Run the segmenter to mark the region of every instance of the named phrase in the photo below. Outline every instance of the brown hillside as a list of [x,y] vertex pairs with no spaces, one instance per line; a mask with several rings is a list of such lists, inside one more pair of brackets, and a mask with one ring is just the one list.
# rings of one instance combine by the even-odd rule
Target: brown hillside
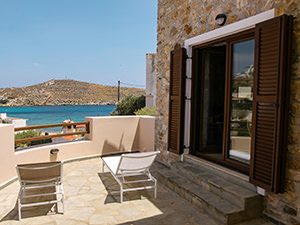
[[[0,99],[8,99],[6,106],[17,106],[40,105],[84,105],[115,104],[117,100],[117,86],[108,86],[95,84],[67,79],[59,80],[54,79],[49,81],[42,83],[30,86],[19,88],[8,88],[0,89]],[[131,94],[139,96],[145,94],[145,89],[121,87],[121,98],[127,95]]]

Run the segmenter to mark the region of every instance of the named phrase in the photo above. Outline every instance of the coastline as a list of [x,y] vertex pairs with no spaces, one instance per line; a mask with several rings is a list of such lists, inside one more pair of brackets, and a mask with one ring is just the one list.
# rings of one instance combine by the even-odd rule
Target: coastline
[[[109,116],[111,112],[115,109],[116,105],[50,105],[46,106],[44,105],[42,106],[0,106],[0,113],[6,113],[8,118],[9,117],[27,119],[26,124],[27,126],[38,125],[54,124],[58,124],[62,123],[65,119],[70,119],[75,122],[83,122],[85,119],[85,117],[100,116]],[[52,132],[53,130],[50,129],[49,132]]]
[[31,107],[48,106],[107,106],[114,106],[118,103],[110,103],[107,102],[103,103],[85,103],[79,104],[81,103],[75,104],[37,104],[33,105],[29,104],[15,104],[17,105],[11,104],[0,104],[0,108],[3,107]]

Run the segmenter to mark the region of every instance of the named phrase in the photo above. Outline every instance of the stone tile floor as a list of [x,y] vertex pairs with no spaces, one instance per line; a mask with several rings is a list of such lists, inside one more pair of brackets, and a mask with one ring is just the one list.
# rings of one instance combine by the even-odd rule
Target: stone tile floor
[[[108,195],[108,190],[118,190],[118,186],[109,173],[102,173],[101,159],[97,158],[93,158],[64,164],[64,174],[65,210],[65,214],[57,214],[49,212],[49,206],[29,208],[22,209],[22,220],[18,221],[17,209],[16,202],[19,188],[19,184],[17,181],[0,190],[0,224],[26,224],[30,225],[41,224],[47,225],[54,224],[60,225],[85,224],[159,224],[178,225],[187,224],[218,225],[213,220],[200,210],[193,207],[185,200],[159,183],[158,184],[158,195],[157,199],[153,199],[153,190],[130,192],[124,193],[124,202],[120,204],[118,195]],[[273,224],[262,219],[257,220],[246,222],[240,225],[270,225]],[[62,208],[59,204],[59,212]]]

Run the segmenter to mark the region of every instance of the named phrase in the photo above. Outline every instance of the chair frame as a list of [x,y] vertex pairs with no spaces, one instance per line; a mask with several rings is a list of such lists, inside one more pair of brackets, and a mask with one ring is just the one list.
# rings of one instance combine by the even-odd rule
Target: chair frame
[[[123,193],[125,192],[141,190],[150,189],[154,188],[154,198],[157,198],[157,180],[151,175],[150,170],[149,170],[152,164],[151,162],[151,165],[146,167],[142,167],[138,169],[132,170],[127,170],[120,169],[124,160],[129,159],[142,159],[150,157],[154,157],[153,161],[154,161],[156,156],[159,152],[160,151],[156,151],[152,152],[146,152],[150,155],[138,156],[139,153],[129,153],[123,154],[120,156],[103,156],[102,159],[102,171],[104,174],[104,166],[106,166],[111,174],[120,186],[120,191],[114,192],[109,192],[112,193],[120,193],[120,203],[124,202],[123,201]],[[106,157],[120,157],[120,158],[116,172],[114,172],[105,160]],[[153,185],[144,186],[142,187],[128,188],[124,188],[124,184],[141,183],[143,182],[153,182]],[[146,174],[147,179],[138,179],[131,181],[126,181],[126,177],[130,177],[141,176]],[[144,152],[139,152],[142,153],[146,153]]]
[[[64,193],[62,180],[63,174],[63,162],[54,162],[51,166],[51,162],[47,163],[37,163],[29,164],[15,165],[20,183],[20,189],[18,197],[18,212],[19,220],[22,220],[21,210],[23,207],[40,206],[38,205],[56,204],[56,212],[58,212],[57,203],[62,202],[62,214],[64,214]],[[39,171],[50,169],[56,167],[60,167],[60,172],[59,176],[54,176],[50,178],[43,179],[41,178],[37,179],[31,178],[33,179],[22,179],[22,176],[20,170],[29,170],[27,172],[41,170]],[[25,198],[31,198],[43,196],[50,196],[53,195],[61,195],[61,199],[40,202],[32,203],[21,203],[21,200]],[[30,195],[26,194],[26,190],[29,190],[41,188],[45,188],[48,187],[55,187],[55,192],[48,192],[40,194],[32,194]]]

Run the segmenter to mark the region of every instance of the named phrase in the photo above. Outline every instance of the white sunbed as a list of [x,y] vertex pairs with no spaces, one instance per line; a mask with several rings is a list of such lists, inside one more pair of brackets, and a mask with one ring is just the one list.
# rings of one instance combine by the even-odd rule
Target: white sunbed
[[[110,156],[102,157],[103,165],[103,173],[105,165],[107,167],[114,178],[120,186],[120,202],[123,203],[123,192],[133,191],[154,188],[154,196],[156,199],[157,193],[157,182],[155,178],[151,174],[149,170],[157,155],[160,151],[155,151],[151,152],[147,152],[129,153],[123,154],[119,156]],[[124,188],[124,184],[139,183],[143,182],[153,182],[153,185],[148,185],[136,187],[128,188]],[[135,177],[135,180],[126,180],[126,177]],[[138,179],[138,177],[143,177],[143,179]],[[146,175],[146,179],[143,175]]]

